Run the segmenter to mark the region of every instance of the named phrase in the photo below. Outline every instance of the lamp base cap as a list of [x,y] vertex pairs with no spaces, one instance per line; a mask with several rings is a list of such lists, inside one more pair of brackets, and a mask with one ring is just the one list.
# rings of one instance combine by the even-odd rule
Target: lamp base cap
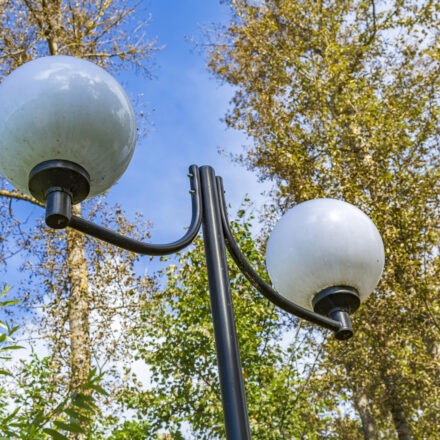
[[323,290],[314,296],[312,303],[315,312],[333,319],[340,323],[340,328],[334,333],[337,340],[346,340],[352,337],[353,333],[350,317],[349,315],[358,309],[360,305],[360,298],[358,293],[354,288],[343,286],[334,286]]
[[29,174],[29,190],[33,196],[39,201],[44,203],[53,188],[60,188],[64,191],[71,194],[72,204],[77,204],[84,200],[88,195],[90,191],[90,177],[87,171],[81,166],[73,162],[66,160],[60,160],[56,159],[43,162],[34,167]]
[[315,312],[328,317],[334,310],[343,310],[351,314],[359,308],[360,304],[360,298],[358,293],[355,288],[344,286],[334,286],[325,289],[315,295],[312,301],[313,308]]

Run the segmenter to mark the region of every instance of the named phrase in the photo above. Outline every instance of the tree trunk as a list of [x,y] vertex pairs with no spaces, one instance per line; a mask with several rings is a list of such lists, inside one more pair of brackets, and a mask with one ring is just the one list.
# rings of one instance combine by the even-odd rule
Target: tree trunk
[[399,440],[413,440],[407,420],[402,407],[399,402],[395,401],[391,407],[391,412],[396,431]]
[[365,393],[358,393],[356,392],[354,396],[354,403],[355,407],[358,412],[361,419],[363,434],[365,440],[377,440],[378,438],[377,428],[376,424],[375,419],[370,408],[370,404],[368,399]]
[[[89,300],[87,263],[85,253],[85,239],[83,234],[67,227],[66,233],[68,257],[67,261],[68,271],[68,277],[70,285],[69,310],[68,318],[70,333],[70,365],[71,373],[69,386],[72,391],[78,388],[86,382],[91,370],[91,358],[89,325],[90,307]],[[72,214],[79,216],[81,215],[81,208],[79,204],[72,207]],[[82,435],[74,434],[71,438],[80,439]]]
[[384,382],[387,392],[387,396],[388,403],[397,435],[399,440],[414,440],[403,408],[398,397],[395,385],[392,379],[385,377]]

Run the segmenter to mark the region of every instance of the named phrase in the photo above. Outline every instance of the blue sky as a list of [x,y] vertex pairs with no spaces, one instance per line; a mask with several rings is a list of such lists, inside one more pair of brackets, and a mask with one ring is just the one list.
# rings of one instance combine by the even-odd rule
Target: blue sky
[[236,211],[247,194],[260,206],[262,202],[261,192],[269,186],[258,183],[255,175],[218,153],[219,147],[231,153],[238,153],[246,140],[243,134],[227,128],[220,118],[225,116],[233,90],[226,85],[222,85],[206,70],[206,58],[188,37],[202,38],[202,28],[214,23],[227,22],[229,10],[217,0],[191,1],[165,0],[152,0],[141,4],[142,8],[151,13],[151,20],[146,32],[163,48],[154,56],[153,79],[147,79],[131,74],[123,74],[118,77],[129,94],[135,99],[139,96],[146,116],[149,121],[147,136],[139,139],[133,159],[126,172],[115,187],[109,191],[110,202],[119,202],[130,217],[137,211],[153,222],[152,241],[159,242],[172,241],[183,232],[190,219],[190,199],[188,193],[189,184],[186,172],[190,164],[211,165],[224,179],[228,202],[232,205],[231,213]]
[[[258,182],[257,176],[218,153],[219,147],[230,153],[239,153],[246,142],[245,135],[227,128],[221,120],[227,111],[233,90],[226,85],[221,85],[206,69],[206,59],[189,39],[202,37],[201,28],[228,20],[228,9],[217,0],[152,0],[141,2],[141,11],[151,14],[150,23],[146,30],[151,39],[157,38],[157,44],[163,48],[155,54],[152,67],[153,79],[148,79],[130,72],[124,72],[116,75],[133,101],[140,101],[148,122],[148,135],[139,139],[133,159],[126,172],[119,181],[108,193],[109,202],[120,204],[132,220],[136,212],[144,213],[145,219],[153,221],[152,242],[161,243],[173,241],[182,235],[190,220],[191,208],[187,175],[189,164],[210,165],[223,177],[231,214],[237,211],[247,194],[254,202],[256,207],[262,206],[264,198],[260,195],[269,186]],[[7,279],[14,293],[24,276],[15,269],[21,265],[23,256],[19,253],[8,261]],[[24,220],[27,216],[43,218],[44,211],[25,204],[16,204]],[[158,262],[152,263],[142,258],[140,270],[149,272],[161,266]]]
[[[141,212],[153,225],[151,241],[157,243],[171,242],[180,237],[190,222],[191,204],[189,193],[188,167],[192,164],[213,166],[218,174],[223,177],[231,215],[239,209],[244,197],[249,196],[259,208],[265,199],[260,194],[270,186],[259,183],[255,174],[218,153],[219,147],[233,154],[239,153],[247,140],[243,134],[227,128],[221,120],[227,111],[233,91],[229,86],[220,84],[206,69],[206,58],[190,39],[202,39],[202,29],[214,23],[228,22],[229,10],[217,0],[188,0],[184,2],[176,0],[151,0],[141,2],[137,19],[142,19],[142,14],[150,21],[146,31],[151,39],[156,38],[161,50],[156,52],[152,65],[153,79],[148,79],[129,71],[115,74],[135,103],[141,103],[147,121],[148,134],[139,138],[133,159],[124,175],[108,193],[110,204],[119,203],[132,220],[136,212]],[[16,272],[23,262],[23,253],[18,253],[8,260],[7,281],[15,290],[24,274]],[[23,221],[27,219],[44,218],[43,210],[18,202],[15,209]],[[150,272],[157,268],[157,263],[151,265],[143,258],[138,269]]]

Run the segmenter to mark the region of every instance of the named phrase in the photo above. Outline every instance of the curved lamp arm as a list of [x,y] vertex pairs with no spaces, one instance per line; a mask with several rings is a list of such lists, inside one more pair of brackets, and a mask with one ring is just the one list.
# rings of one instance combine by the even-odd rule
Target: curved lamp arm
[[217,177],[217,183],[225,242],[229,252],[236,264],[252,285],[274,304],[286,311],[300,318],[336,332],[342,328],[341,323],[337,321],[318,314],[302,307],[288,300],[276,291],[259,276],[247,260],[240,250],[230,228],[229,223],[224,195],[223,181],[221,177]]
[[140,241],[126,237],[116,232],[93,223],[77,216],[72,216],[68,226],[76,230],[87,234],[129,251],[144,255],[159,256],[165,255],[177,252],[189,245],[194,239],[200,228],[202,220],[202,207],[199,168],[195,165],[191,165],[189,169],[189,175],[191,184],[192,212],[192,217],[190,225],[185,235],[178,240],[168,244],[156,244],[144,243]]

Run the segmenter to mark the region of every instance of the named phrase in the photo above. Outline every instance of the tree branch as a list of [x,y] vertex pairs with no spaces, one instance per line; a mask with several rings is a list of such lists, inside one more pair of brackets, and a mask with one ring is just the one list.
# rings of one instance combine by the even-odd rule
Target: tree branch
[[0,196],[14,199],[26,201],[38,206],[43,207],[44,207],[44,205],[37,201],[34,197],[21,193],[17,191],[0,190]]

